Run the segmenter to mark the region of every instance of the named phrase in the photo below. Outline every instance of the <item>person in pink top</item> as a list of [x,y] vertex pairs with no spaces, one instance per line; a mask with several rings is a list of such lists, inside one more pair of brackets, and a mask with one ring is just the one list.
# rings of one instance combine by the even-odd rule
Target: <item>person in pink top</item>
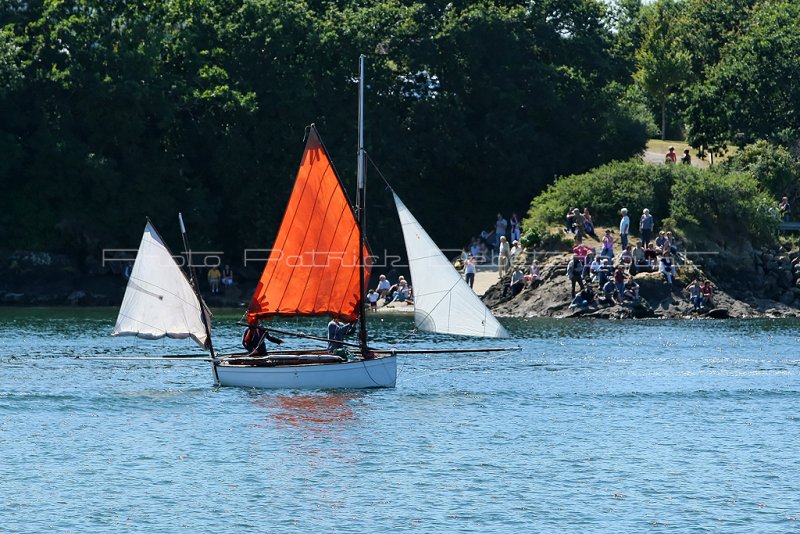
[[600,256],[609,258],[610,260],[613,259],[613,244],[614,240],[610,230],[606,230],[605,235],[603,238],[603,245]]

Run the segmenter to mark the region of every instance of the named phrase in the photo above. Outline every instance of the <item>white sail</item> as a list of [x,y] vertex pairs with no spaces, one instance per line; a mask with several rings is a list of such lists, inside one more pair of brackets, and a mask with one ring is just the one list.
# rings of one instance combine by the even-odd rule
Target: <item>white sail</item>
[[148,220],[112,335],[133,335],[146,339],[158,339],[164,337],[183,339],[191,338],[205,349],[207,334],[201,302],[184,274],[176,263],[163,241]]
[[507,332],[473,291],[409,211],[397,195],[393,193],[404,236],[412,279],[416,325],[419,329],[432,332],[483,337],[509,337]]

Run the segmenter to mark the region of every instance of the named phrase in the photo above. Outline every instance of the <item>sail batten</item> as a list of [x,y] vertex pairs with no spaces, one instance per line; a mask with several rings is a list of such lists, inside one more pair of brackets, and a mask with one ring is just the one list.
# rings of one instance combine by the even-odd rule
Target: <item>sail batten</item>
[[203,307],[194,290],[186,277],[175,262],[171,254],[152,224],[147,222],[112,335],[119,336],[135,336],[145,339],[159,339],[165,337],[177,339],[191,338],[204,349],[208,340]]
[[393,194],[404,236],[414,291],[415,321],[417,328],[432,332],[481,337],[510,337],[505,329],[466,283],[396,194]]
[[[349,320],[355,320],[360,312],[360,292],[359,283],[361,235],[353,210],[315,128],[312,125],[292,192],[272,250],[248,309],[249,318],[334,315]],[[364,244],[364,255],[368,254]]]

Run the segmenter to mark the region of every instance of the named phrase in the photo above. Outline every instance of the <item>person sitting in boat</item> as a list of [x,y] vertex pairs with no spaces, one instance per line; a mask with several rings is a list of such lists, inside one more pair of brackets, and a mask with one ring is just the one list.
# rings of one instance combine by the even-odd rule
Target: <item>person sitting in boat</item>
[[343,345],[344,337],[355,332],[356,327],[356,323],[345,323],[340,321],[338,317],[333,317],[327,327],[328,351],[329,353],[347,357],[347,352]]
[[258,320],[249,320],[247,330],[243,333],[242,343],[243,347],[247,350],[249,355],[255,355],[263,356],[267,354],[265,340],[278,344],[284,343],[282,340],[269,334],[267,329],[259,325]]

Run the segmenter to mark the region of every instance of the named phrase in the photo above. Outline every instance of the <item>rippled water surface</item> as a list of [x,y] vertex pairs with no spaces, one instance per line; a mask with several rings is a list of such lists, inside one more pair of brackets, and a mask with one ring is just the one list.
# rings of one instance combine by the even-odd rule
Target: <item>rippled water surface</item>
[[[75,356],[185,353],[194,350],[189,342],[109,338],[115,310],[0,309],[0,531],[119,531],[383,532],[391,528],[424,532],[574,532],[667,530],[689,532],[800,532],[800,323],[794,320],[651,322],[505,320],[519,352],[400,357],[397,388],[371,391],[307,392],[214,388],[208,363],[88,360]],[[409,317],[370,317],[371,336],[379,343],[418,347],[496,345],[409,332]],[[214,321],[217,348],[228,351],[238,343],[237,314],[219,313]],[[281,322],[279,325],[322,333],[322,321]]]

